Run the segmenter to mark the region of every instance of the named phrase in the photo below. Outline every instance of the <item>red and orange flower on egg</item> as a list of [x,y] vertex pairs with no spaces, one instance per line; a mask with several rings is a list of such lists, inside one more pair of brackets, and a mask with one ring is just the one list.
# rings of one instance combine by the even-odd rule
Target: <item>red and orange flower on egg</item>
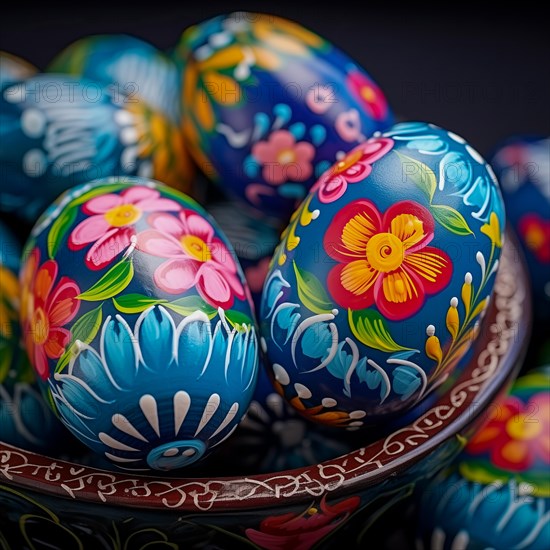
[[428,246],[434,236],[434,220],[429,210],[414,201],[401,201],[394,204],[383,213],[369,200],[361,199],[349,203],[336,214],[324,238],[324,248],[328,255],[339,263],[328,274],[328,289],[333,298],[341,307],[356,310],[368,308],[374,305],[389,320],[398,321],[411,316],[420,310],[427,294],[434,294],[444,289],[452,277],[452,264],[448,255],[438,248]]

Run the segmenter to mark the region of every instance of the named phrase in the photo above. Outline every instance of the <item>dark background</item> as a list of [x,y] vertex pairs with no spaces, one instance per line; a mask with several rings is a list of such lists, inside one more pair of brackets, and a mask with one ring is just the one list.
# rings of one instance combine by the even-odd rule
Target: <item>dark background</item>
[[385,92],[395,112],[404,119],[433,122],[463,136],[487,156],[501,140],[515,134],[550,135],[550,34],[545,15],[521,1],[511,9],[500,7],[492,10],[464,2],[447,2],[444,11],[431,4],[388,2],[381,4],[361,0],[353,4],[345,0],[334,0],[327,4],[308,2],[225,2],[180,0],[180,5],[171,5],[161,0],[142,5],[122,6],[117,2],[84,2],[75,0],[72,4],[41,4],[33,6],[26,2],[2,8],[0,19],[0,48],[25,58],[42,68],[63,48],[74,40],[89,34],[126,32],[149,41],[161,49],[172,48],[187,26],[214,15],[239,9],[268,12],[293,19],[325,37],[348,53],[371,74]]

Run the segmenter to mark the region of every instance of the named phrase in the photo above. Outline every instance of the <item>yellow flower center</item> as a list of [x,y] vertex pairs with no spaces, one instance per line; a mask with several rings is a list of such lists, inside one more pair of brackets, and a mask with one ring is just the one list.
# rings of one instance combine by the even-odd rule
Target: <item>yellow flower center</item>
[[284,165],[288,164],[293,163],[296,161],[296,155],[292,149],[284,149],[286,150],[282,150],[277,156],[277,159],[278,163]]
[[307,510],[307,514],[311,516],[315,515],[318,511],[315,507],[312,507]]
[[104,214],[106,220],[112,227],[121,227],[133,224],[141,217],[141,210],[132,204],[124,204],[111,209]]
[[31,323],[32,337],[35,344],[39,345],[43,345],[46,341],[48,337],[49,333],[49,322],[47,316],[42,308],[39,308],[34,312]]
[[511,438],[518,441],[525,440],[530,440],[538,437],[542,430],[542,424],[537,418],[530,418],[523,414],[518,415],[513,417],[506,422],[506,431]]
[[376,95],[373,89],[369,86],[363,86],[360,91],[360,94],[363,99],[368,103],[372,103],[376,101]]
[[180,240],[181,245],[184,251],[192,257],[197,260],[202,262],[206,262],[212,259],[211,251],[208,245],[205,241],[198,237],[193,235],[184,235]]
[[380,233],[373,236],[367,241],[366,252],[367,259],[372,268],[380,272],[390,272],[395,270],[401,266],[404,258],[404,247],[402,241],[397,237],[391,233]]
[[333,173],[335,174],[339,174],[344,172],[359,161],[363,155],[363,153],[360,149],[356,151],[352,152],[347,155],[341,160],[336,164]]

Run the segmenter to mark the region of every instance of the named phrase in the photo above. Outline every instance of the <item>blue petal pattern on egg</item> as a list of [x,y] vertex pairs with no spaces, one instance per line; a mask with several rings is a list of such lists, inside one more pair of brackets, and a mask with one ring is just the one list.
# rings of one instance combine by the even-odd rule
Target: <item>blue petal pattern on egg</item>
[[[239,386],[244,394],[250,394],[254,386],[258,358],[255,339],[251,330],[239,331],[230,327],[223,316],[217,323],[212,334],[210,321],[206,315],[198,313],[183,320],[177,327],[165,308],[156,305],[137,318],[134,333],[119,314],[116,319],[106,318],[99,342],[100,353],[88,345],[81,344],[70,363],[66,374],[56,374],[52,389],[52,395],[65,423],[78,438],[85,439],[90,446],[117,464],[143,466],[144,460],[151,468],[168,470],[182,467],[199,459],[208,448],[212,449],[232,433],[242,413],[239,399],[233,402],[235,389]],[[179,436],[185,421],[185,433],[194,433],[194,437]],[[167,448],[157,457],[158,447]],[[124,393],[131,394],[132,398],[123,398]],[[189,353],[197,347],[197,353]]]

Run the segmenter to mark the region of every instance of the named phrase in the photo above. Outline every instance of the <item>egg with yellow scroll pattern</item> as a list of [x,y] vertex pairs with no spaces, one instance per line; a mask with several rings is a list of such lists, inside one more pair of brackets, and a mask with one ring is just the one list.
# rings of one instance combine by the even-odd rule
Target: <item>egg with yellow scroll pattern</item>
[[418,547],[435,550],[493,548],[497,550],[521,549],[530,550],[546,550],[550,537],[550,365],[526,373],[516,380],[509,394],[491,406],[484,416],[484,423],[452,465],[423,487],[417,496]]
[[174,470],[196,462],[231,435],[250,404],[256,384],[259,357],[252,302],[244,275],[230,244],[213,219],[191,198],[151,179],[128,177],[103,179],[72,188],[49,207],[33,229],[25,250],[26,261],[21,270],[22,302],[21,323],[35,371],[53,407],[67,428],[88,447],[121,468],[137,470]]
[[480,330],[482,317],[490,300],[502,248],[505,217],[499,185],[489,165],[463,138],[429,123],[403,122],[359,145],[324,173],[294,214],[274,254],[263,290],[260,318],[263,348],[269,364],[268,371],[278,391],[302,414],[314,421],[347,428],[379,423],[414,406],[464,364],[464,357]]
[[43,399],[25,349],[19,324],[20,300],[20,290],[18,280],[21,252],[19,244],[7,227],[0,223],[0,441],[33,451],[42,452],[55,451],[65,431],[60,423]]
[[298,201],[302,199],[320,174],[342,155],[374,132],[391,125],[393,117],[383,92],[368,74],[349,57],[325,39],[296,23],[270,14],[237,12],[215,17],[186,29],[173,56],[182,66],[182,126],[190,151],[198,165],[223,191],[261,212],[274,216],[286,224]]
[[13,212],[33,223],[47,205],[68,188],[101,177],[120,175],[152,176],[169,185],[179,188],[187,187],[189,175],[185,159],[183,141],[180,131],[167,117],[158,111],[153,111],[143,100],[136,98],[131,99],[111,89],[107,85],[66,75],[42,74],[8,84],[1,90],[0,103],[3,119],[0,128],[0,169],[3,175],[0,185],[0,209]]

